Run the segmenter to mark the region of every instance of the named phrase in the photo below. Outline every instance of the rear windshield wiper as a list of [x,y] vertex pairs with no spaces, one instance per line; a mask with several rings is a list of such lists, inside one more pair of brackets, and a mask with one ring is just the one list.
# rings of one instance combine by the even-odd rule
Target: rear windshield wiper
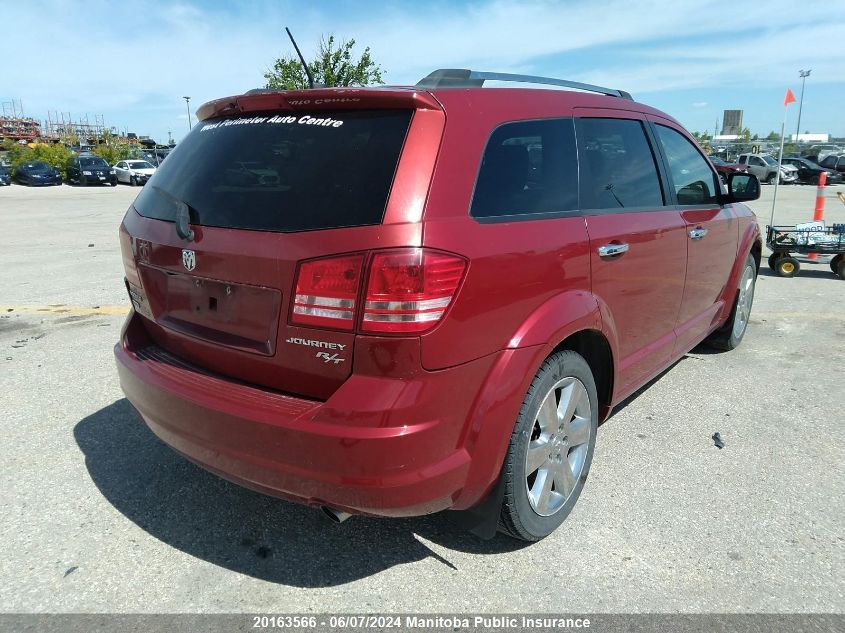
[[176,231],[179,237],[190,242],[194,240],[195,233],[190,226],[190,210],[187,204],[162,188],[157,186],[151,187],[157,192],[174,202],[176,208],[174,218]]

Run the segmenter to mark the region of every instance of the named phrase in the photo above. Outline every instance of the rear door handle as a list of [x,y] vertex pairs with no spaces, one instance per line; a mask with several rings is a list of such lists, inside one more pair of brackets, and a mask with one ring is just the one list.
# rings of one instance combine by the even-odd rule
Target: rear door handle
[[600,257],[605,258],[612,258],[623,254],[629,250],[629,244],[625,243],[612,243],[601,246],[597,249]]
[[693,240],[700,240],[705,237],[708,233],[708,229],[698,227],[689,231],[689,237]]

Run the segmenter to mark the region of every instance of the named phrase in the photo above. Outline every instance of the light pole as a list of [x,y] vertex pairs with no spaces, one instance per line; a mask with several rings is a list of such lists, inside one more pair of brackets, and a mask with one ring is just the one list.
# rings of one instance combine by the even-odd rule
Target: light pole
[[799,109],[797,126],[796,137],[795,141],[797,146],[799,141],[800,129],[801,115],[803,102],[804,88],[805,83],[806,79],[811,73],[811,69],[805,70],[799,70],[799,75],[802,79],[802,83],[801,94],[799,102]]
[[186,105],[188,117],[188,127],[189,131],[190,131],[192,127],[191,122],[191,116],[189,103],[191,98],[190,96],[183,96],[183,98],[186,102]]

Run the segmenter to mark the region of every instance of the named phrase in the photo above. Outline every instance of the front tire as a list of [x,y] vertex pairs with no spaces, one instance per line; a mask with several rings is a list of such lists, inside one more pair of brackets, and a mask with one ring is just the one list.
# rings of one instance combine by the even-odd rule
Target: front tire
[[829,263],[831,270],[834,274],[838,274],[838,270],[841,263],[845,257],[843,254],[838,254],[831,259]]
[[731,314],[725,324],[714,332],[706,339],[706,343],[712,347],[726,351],[732,350],[739,346],[746,332],[754,297],[757,273],[756,262],[753,257],[749,254],[744,265]]
[[771,174],[766,180],[767,184],[772,185],[776,184],[777,179],[777,175],[775,174]]
[[597,391],[594,378],[587,362],[576,352],[566,350],[551,355],[539,369],[526,395],[514,428],[503,468],[505,492],[499,523],[499,530],[517,539],[531,542],[538,541],[553,532],[566,518],[576,503],[588,474],[595,447],[598,413]]

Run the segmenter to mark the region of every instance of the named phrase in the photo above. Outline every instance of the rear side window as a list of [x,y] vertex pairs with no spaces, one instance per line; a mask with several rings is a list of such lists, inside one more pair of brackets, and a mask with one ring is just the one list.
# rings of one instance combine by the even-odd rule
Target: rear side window
[[178,200],[188,205],[193,223],[208,226],[280,232],[288,232],[379,224],[382,220],[412,111],[365,110],[311,113],[284,113],[213,119],[200,122],[165,160],[136,199],[135,208],[144,217],[173,221]]
[[471,206],[471,216],[478,218],[565,212],[578,209],[577,161],[572,119],[555,119],[506,123],[493,131],[487,144],[482,160]]
[[581,171],[581,193],[582,207],[586,209],[613,209],[663,206],[664,200],[654,156],[641,122],[636,120],[601,118],[584,118],[578,120],[578,143]]
[[707,161],[696,149],[689,140],[677,131],[662,125],[656,125],[657,134],[668,162],[669,169],[679,205],[689,205],[718,204],[715,176]]

